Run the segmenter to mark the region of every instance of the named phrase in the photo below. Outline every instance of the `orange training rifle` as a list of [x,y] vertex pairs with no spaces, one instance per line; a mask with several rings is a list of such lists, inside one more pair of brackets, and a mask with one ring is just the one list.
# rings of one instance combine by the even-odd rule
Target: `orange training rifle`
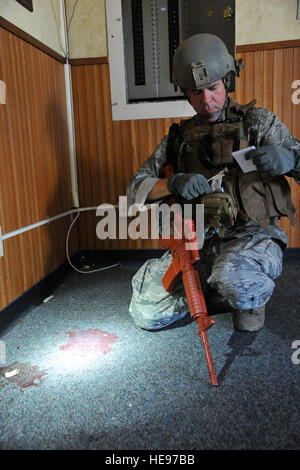
[[[162,280],[163,286],[167,292],[171,292],[177,281],[181,276],[186,295],[191,316],[197,323],[199,327],[198,333],[202,340],[211,384],[217,387],[218,383],[208,342],[206,331],[214,325],[215,321],[207,315],[207,309],[198,272],[194,264],[200,259],[194,227],[194,223],[192,219],[188,220],[184,220],[178,212],[174,212],[173,235],[167,239],[160,238],[160,247],[171,249],[172,261]],[[169,165],[165,167],[165,174],[167,177],[172,175],[173,169]],[[169,203],[177,199],[173,196],[169,196]],[[185,244],[189,244],[189,250]]]

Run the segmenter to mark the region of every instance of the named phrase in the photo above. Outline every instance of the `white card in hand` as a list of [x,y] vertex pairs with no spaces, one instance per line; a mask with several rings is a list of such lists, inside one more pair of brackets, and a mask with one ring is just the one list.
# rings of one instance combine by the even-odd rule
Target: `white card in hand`
[[245,158],[245,154],[250,151],[255,149],[257,147],[251,146],[246,148],[232,153],[233,156],[241,168],[244,173],[257,170],[257,166],[253,163],[252,159],[246,160]]

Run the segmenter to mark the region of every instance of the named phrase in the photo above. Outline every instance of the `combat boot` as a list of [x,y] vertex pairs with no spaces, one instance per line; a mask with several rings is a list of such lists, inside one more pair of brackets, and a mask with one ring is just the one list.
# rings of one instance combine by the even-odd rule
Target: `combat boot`
[[255,309],[247,310],[233,310],[232,316],[233,326],[234,330],[246,331],[250,331],[252,332],[260,330],[264,326],[265,316],[265,306]]

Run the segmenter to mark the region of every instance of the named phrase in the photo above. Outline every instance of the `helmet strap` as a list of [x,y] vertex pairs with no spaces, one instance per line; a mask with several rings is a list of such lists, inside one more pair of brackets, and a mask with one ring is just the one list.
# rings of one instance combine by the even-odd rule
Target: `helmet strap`
[[230,73],[227,74],[227,75],[222,78],[225,88],[226,92],[227,95],[230,85]]

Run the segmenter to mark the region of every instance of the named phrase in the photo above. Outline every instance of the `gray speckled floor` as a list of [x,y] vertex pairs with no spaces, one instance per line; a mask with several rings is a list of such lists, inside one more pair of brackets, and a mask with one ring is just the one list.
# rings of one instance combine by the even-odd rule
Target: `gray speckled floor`
[[[297,352],[291,345],[296,340],[300,340],[299,265],[285,265],[283,275],[277,280],[273,297],[267,306],[266,328],[257,333],[237,333],[232,330],[230,314],[215,315],[216,325],[207,333],[220,386],[212,387],[209,382],[203,350],[196,323],[182,320],[176,327],[156,332],[148,332],[135,327],[128,312],[131,290],[131,278],[137,269],[138,265],[122,263],[119,267],[93,274],[83,275],[72,272],[53,294],[53,298],[34,309],[3,337],[6,349],[6,362],[0,365],[0,449],[156,449],[300,449],[300,364],[292,364],[292,354]],[[5,372],[20,370],[14,377],[6,377]]]

